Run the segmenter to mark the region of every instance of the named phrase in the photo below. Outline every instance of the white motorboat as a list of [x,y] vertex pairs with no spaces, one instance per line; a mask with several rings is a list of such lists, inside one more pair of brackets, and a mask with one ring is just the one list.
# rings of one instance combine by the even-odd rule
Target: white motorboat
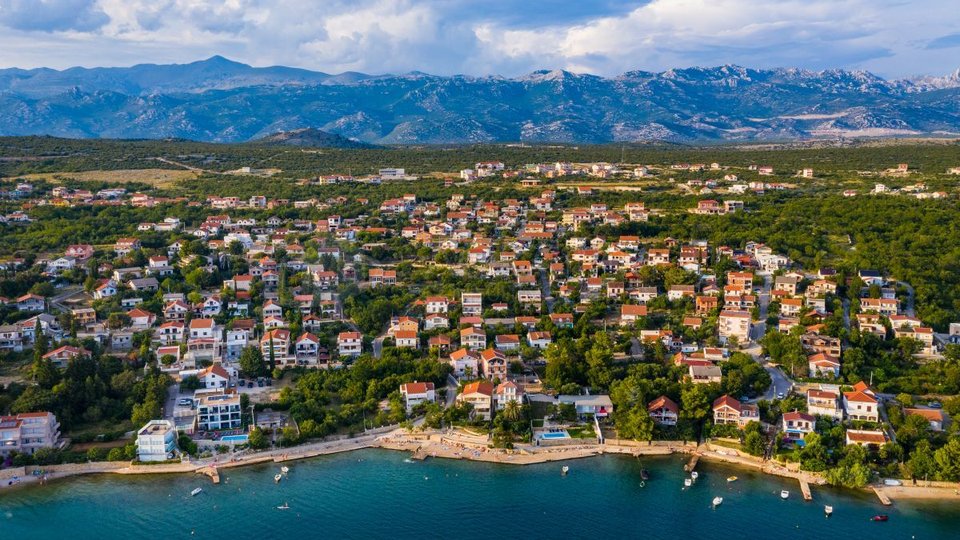
[[566,475],[569,471],[569,467],[565,465],[561,467],[561,470],[562,474]]
[[282,466],[281,469],[281,473],[285,474],[289,473],[290,468],[286,466]]
[[202,492],[203,491],[202,488],[199,487],[194,489],[191,492],[191,496],[195,496]]
[[790,494],[788,490],[782,490],[780,494],[780,497],[783,499],[788,499]]
[[689,487],[692,485],[692,481],[690,478],[686,478],[685,480],[684,478],[684,485],[685,487]]
[[831,516],[833,512],[833,507],[829,505],[825,505],[824,507],[824,511],[826,516]]
[[691,479],[694,481],[698,480],[699,474],[697,471],[692,471],[694,472],[691,472]]
[[718,506],[723,503],[723,498],[719,496],[715,497],[714,496],[712,503],[714,507]]
[[275,482],[278,483],[281,481],[282,477],[282,475],[278,473],[274,477]]
[[285,502],[283,505],[279,506],[277,506],[277,509],[284,510],[288,509],[290,508],[288,503]]

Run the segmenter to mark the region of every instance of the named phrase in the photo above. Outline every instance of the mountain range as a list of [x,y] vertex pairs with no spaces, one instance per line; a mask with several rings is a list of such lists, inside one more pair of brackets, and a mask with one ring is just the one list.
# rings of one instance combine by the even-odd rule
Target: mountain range
[[782,69],[753,69],[736,66],[678,69],[659,72],[632,71],[612,78],[559,70],[537,71],[521,77],[438,76],[415,72],[400,75],[330,74],[288,67],[253,67],[217,56],[203,61],[179,65],[139,65],[126,68],[0,69],[0,135],[49,135],[79,138],[177,138],[221,142],[261,141],[278,144],[351,146],[351,141],[375,144],[432,144],[524,141],[579,143],[674,141],[751,141],[870,136],[957,136],[960,132],[960,70],[945,77],[887,80],[865,71]]

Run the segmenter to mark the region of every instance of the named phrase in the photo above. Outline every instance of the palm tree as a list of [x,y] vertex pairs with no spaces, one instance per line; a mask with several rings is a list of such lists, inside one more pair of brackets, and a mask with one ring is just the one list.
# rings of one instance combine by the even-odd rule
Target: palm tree
[[509,400],[505,405],[503,410],[504,418],[509,421],[514,422],[520,419],[521,413],[521,407],[519,403],[515,400]]

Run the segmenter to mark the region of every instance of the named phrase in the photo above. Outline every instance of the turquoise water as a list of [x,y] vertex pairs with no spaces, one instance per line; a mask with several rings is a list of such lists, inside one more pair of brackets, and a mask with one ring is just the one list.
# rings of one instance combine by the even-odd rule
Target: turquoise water
[[244,434],[245,435],[230,435],[221,437],[220,441],[223,442],[245,443],[248,439],[248,435]]
[[[523,467],[433,459],[411,463],[402,452],[368,450],[292,463],[289,476],[277,485],[272,479],[280,467],[269,465],[226,471],[224,484],[213,486],[206,478],[179,475],[129,478],[103,475],[76,478],[27,489],[0,492],[0,538],[34,539],[193,538],[208,539],[291,538],[434,538],[475,539],[504,538],[555,539],[559,538],[728,539],[886,538],[960,539],[960,505],[953,503],[899,503],[884,509],[874,497],[814,487],[815,502],[803,502],[796,483],[708,463],[699,464],[700,478],[692,488],[683,489],[682,457],[646,459],[643,463],[653,477],[640,488],[640,463],[633,457],[611,456]],[[879,511],[891,515],[888,523],[872,523],[868,519]],[[823,516],[823,504],[834,505],[834,517]],[[711,509],[711,499],[720,494],[723,505]],[[790,500],[780,500],[780,489],[791,491]],[[203,493],[193,498],[189,494],[194,487],[203,487]],[[563,463],[571,467],[568,476],[559,473]],[[726,477],[735,473],[741,480],[728,484]],[[276,509],[287,502],[289,510]]]

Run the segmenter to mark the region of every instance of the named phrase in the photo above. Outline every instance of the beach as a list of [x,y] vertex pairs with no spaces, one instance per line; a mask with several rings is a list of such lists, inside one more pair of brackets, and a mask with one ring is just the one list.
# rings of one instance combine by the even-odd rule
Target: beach
[[[0,490],[33,485],[81,475],[104,474],[135,475],[168,474],[202,474],[219,484],[222,470],[268,463],[280,463],[373,448],[409,453],[413,461],[434,458],[520,466],[581,459],[608,454],[643,456],[690,455],[694,464],[698,460],[718,462],[784,478],[796,479],[809,501],[810,486],[826,485],[826,480],[819,474],[802,471],[741,453],[730,448],[674,441],[645,442],[614,440],[601,444],[595,442],[543,447],[527,444],[517,444],[512,450],[489,448],[486,438],[459,430],[436,430],[414,431],[397,428],[387,432],[364,434],[355,437],[311,443],[293,447],[256,452],[247,450],[234,454],[222,454],[210,458],[173,463],[138,465],[125,462],[102,462],[14,468],[0,471]],[[906,481],[900,486],[870,486],[881,501],[902,499],[919,500],[960,500],[960,485],[937,482],[912,484]],[[12,478],[20,479],[18,483],[9,483]]]

